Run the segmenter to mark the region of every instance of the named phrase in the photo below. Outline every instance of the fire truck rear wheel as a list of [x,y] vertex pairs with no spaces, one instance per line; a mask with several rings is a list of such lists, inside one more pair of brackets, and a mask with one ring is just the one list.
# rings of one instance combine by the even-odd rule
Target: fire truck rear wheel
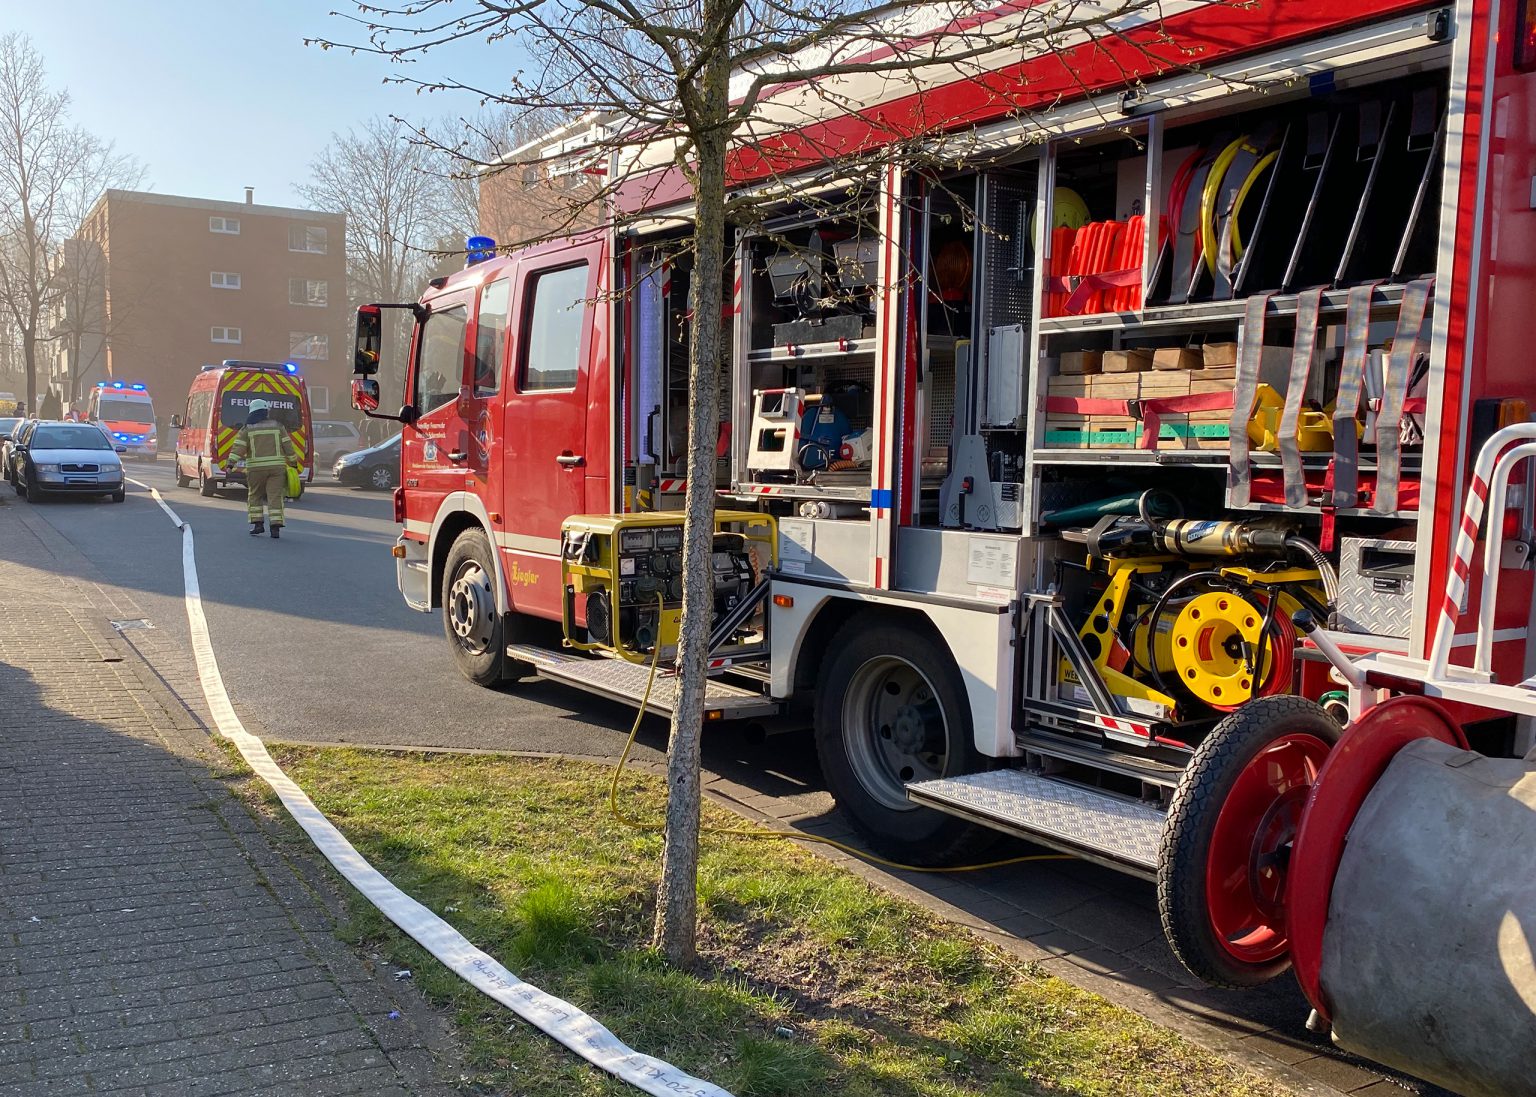
[[996,839],[995,833],[940,812],[912,804],[904,794],[907,783],[983,770],[987,762],[975,748],[970,713],[958,667],[943,641],[929,630],[883,619],[851,621],[831,642],[832,657],[817,690],[815,732],[819,760],[830,790],[861,836],[879,853],[901,863],[926,866],[952,863],[977,853]]
[[1158,898],[1163,931],[1176,955],[1190,972],[1211,985],[1241,988],[1257,986],[1283,973],[1291,964],[1285,905],[1288,861],[1302,813],[1319,768],[1343,729],[1321,706],[1302,697],[1279,695],[1255,699],[1222,719],[1197,747],[1172,797],[1159,855]]
[[192,482],[192,478],[184,474],[181,470],[179,460],[176,465],[176,483],[179,488],[186,488],[191,486]]
[[497,685],[509,677],[506,655],[506,621],[497,609],[494,584],[496,580],[491,546],[484,533],[477,529],[463,532],[451,546],[443,571],[441,596],[444,630],[461,673],[472,682],[487,687]]
[[218,488],[218,482],[211,477],[206,475],[200,467],[199,472],[198,483],[200,494],[204,497],[210,498],[216,495]]

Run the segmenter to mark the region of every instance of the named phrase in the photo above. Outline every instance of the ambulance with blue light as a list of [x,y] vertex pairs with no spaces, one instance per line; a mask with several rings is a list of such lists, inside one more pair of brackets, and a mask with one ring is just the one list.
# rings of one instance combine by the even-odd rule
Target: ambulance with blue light
[[153,402],[145,383],[111,380],[98,382],[89,394],[85,418],[102,428],[117,446],[125,447],[125,455],[155,460],[159,452]]

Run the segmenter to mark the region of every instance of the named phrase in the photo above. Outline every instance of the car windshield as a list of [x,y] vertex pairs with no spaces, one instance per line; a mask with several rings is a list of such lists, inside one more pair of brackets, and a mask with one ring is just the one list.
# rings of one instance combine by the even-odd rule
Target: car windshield
[[143,424],[148,424],[154,421],[152,404],[146,400],[137,400],[117,398],[105,398],[100,401],[99,418],[110,422],[119,421]]
[[40,426],[34,430],[30,442],[31,448],[35,450],[60,449],[101,450],[112,450],[112,444],[99,428],[86,425],[50,424]]
[[22,421],[20,418],[0,418],[0,435],[8,436],[11,435]]

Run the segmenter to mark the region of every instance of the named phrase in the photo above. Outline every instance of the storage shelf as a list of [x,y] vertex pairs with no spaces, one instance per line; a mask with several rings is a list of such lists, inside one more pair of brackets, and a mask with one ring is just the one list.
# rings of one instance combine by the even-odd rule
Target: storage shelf
[[[1247,297],[1233,300],[1204,302],[1180,305],[1151,306],[1139,313],[1130,312],[1047,318],[1039,320],[1038,329],[1042,335],[1163,328],[1193,328],[1240,323],[1246,311]],[[1271,296],[1266,313],[1268,317],[1295,316],[1298,294]],[[1322,314],[1335,314],[1345,312],[1350,291],[1346,289],[1325,290],[1322,300]],[[1387,309],[1401,301],[1402,285],[1379,286],[1373,296],[1373,309]]]
[[864,356],[874,356],[877,341],[872,337],[841,341],[834,341],[750,349],[747,358],[753,362],[795,362],[807,360]]
[[[1230,463],[1230,452],[1226,450],[1201,450],[1079,449],[1041,447],[1031,451],[1034,463],[1056,465],[1093,464],[1166,465],[1171,464],[1226,466]],[[1250,460],[1255,468],[1276,469],[1283,467],[1279,454],[1266,451],[1250,452]],[[1305,453],[1301,455],[1304,469],[1324,472],[1332,458],[1332,453]],[[1421,454],[1405,453],[1402,457],[1402,473],[1417,475],[1421,467]],[[1361,472],[1375,472],[1378,464],[1372,455],[1360,455],[1359,466]]]

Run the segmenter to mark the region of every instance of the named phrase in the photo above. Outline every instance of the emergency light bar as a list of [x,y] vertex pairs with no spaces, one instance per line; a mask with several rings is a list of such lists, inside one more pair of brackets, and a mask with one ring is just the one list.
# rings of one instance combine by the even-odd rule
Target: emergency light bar
[[143,383],[136,383],[127,384],[121,381],[100,381],[96,383],[96,387],[100,389],[112,388],[118,390],[128,389],[129,390],[143,392],[147,391],[147,386]]
[[481,235],[477,235],[466,238],[466,249],[465,264],[466,268],[495,257],[497,244],[492,237]]

